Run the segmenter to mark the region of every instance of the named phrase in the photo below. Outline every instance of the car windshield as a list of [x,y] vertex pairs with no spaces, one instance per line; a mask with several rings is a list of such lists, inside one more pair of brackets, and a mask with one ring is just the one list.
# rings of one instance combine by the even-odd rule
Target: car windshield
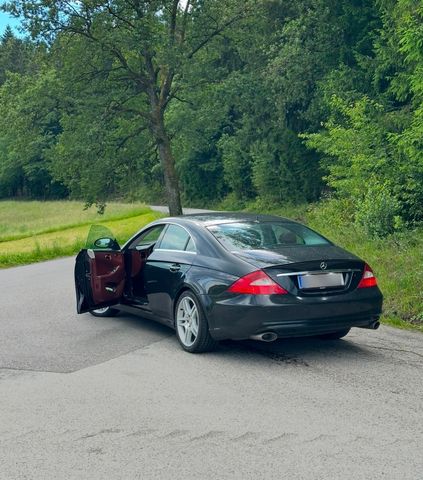
[[216,237],[221,244],[231,251],[242,250],[267,249],[278,249],[279,247],[302,246],[328,245],[330,242],[312,230],[300,224],[280,221],[282,222],[248,222],[232,223],[215,225],[208,227],[209,231]]

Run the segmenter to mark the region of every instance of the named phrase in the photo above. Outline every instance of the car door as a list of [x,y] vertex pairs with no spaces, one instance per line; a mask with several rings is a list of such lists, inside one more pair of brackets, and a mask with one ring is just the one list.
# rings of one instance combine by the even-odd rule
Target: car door
[[107,228],[98,225],[91,227],[86,244],[85,248],[80,251],[76,258],[74,274],[75,282],[77,312],[82,313],[99,308],[114,305],[120,302],[124,288],[126,275],[123,255],[115,238]]
[[149,312],[148,300],[146,293],[146,288],[145,265],[148,258],[151,254],[159,240],[163,231],[167,225],[165,224],[157,224],[144,231],[133,240],[125,249],[125,262],[127,273],[127,278],[125,286],[125,295],[130,303],[136,305],[140,308]]
[[154,315],[161,318],[169,323],[173,323],[173,302],[176,295],[184,284],[186,275],[193,262],[194,257],[196,253],[194,243],[189,233],[184,227],[174,224],[168,224],[160,240],[148,258],[146,263],[145,270],[146,293],[147,295],[149,308]]

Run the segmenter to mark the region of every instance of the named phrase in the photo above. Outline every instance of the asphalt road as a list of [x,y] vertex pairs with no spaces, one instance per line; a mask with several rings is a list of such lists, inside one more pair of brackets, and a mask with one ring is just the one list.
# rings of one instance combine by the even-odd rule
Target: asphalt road
[[73,259],[69,258],[0,271],[0,480],[29,479],[230,479],[384,479],[423,480],[423,335],[384,327],[376,331],[356,329],[342,341],[323,341],[312,339],[280,340],[272,344],[249,342],[224,342],[215,353],[191,356],[180,349],[171,330],[147,320],[127,315],[105,319],[75,313],[73,281]]

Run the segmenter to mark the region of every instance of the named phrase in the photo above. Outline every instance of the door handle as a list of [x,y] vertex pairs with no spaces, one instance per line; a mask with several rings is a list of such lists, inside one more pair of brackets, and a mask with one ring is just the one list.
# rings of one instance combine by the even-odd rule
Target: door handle
[[179,264],[172,264],[169,269],[170,271],[174,273],[179,271],[181,267],[181,265]]

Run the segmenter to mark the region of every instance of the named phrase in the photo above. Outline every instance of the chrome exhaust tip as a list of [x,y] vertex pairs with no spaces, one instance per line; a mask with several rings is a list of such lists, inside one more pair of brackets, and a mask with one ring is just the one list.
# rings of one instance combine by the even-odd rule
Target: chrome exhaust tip
[[249,337],[250,339],[255,340],[266,342],[271,342],[275,341],[278,337],[276,333],[272,332],[266,332],[257,335],[253,335]]
[[377,320],[372,323],[368,325],[362,326],[358,327],[360,328],[369,329],[377,330],[380,326],[380,322]]

